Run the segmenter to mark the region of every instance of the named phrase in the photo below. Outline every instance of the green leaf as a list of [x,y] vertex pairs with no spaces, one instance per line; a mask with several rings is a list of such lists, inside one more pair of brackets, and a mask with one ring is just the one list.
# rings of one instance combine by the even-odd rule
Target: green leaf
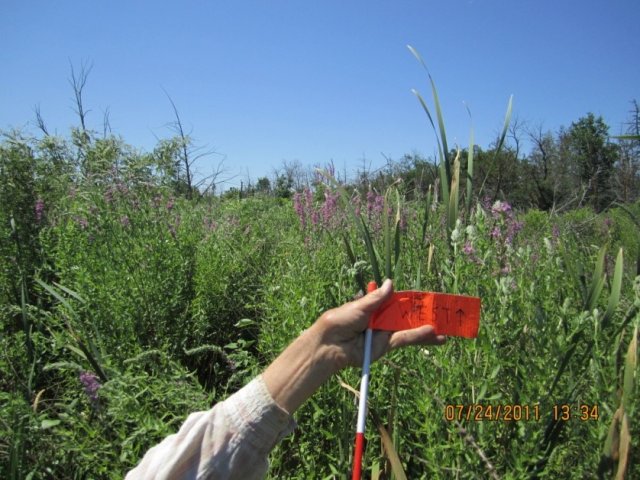
[[246,318],[239,320],[234,326],[237,328],[243,328],[257,324],[254,320]]
[[361,216],[360,218],[362,227],[364,234],[364,239],[367,251],[372,269],[375,281],[378,286],[382,286],[382,279],[380,273],[377,255],[367,226]]
[[629,455],[631,443],[631,436],[626,412],[623,412],[621,425],[619,455],[618,466],[616,474],[616,480],[624,480],[629,458]]
[[466,209],[468,215],[471,211],[472,196],[473,190],[473,171],[474,163],[473,165],[474,157],[474,131],[472,126],[470,134],[469,148],[467,156],[467,180],[466,203]]
[[605,327],[607,323],[611,320],[619,303],[622,283],[623,271],[623,249],[620,247],[616,260],[612,285],[607,308],[602,321],[602,326]]
[[607,436],[603,448],[602,455],[610,459],[613,459],[615,454],[617,454],[620,426],[620,420],[622,416],[622,408],[619,406],[615,413],[609,426]]
[[584,307],[586,311],[592,311],[595,307],[604,285],[604,263],[606,251],[606,246],[603,246],[600,250],[596,263],[590,286]]
[[86,300],[76,292],[58,283],[54,282],[52,283],[58,288],[62,290],[82,303],[86,303]]
[[383,224],[384,251],[385,253],[384,257],[385,265],[385,274],[386,278],[392,278],[392,271],[391,232],[389,208],[389,196],[390,190],[388,189],[384,197],[382,218]]
[[629,412],[630,410],[631,403],[635,397],[634,392],[635,377],[637,365],[638,326],[636,326],[634,330],[632,339],[629,345],[625,361],[623,387],[623,391],[622,402],[625,412]]
[[511,117],[512,113],[513,99],[513,95],[511,95],[509,99],[504,121],[503,128],[497,147],[495,151],[495,155],[497,155],[503,147],[506,136],[510,122]]
[[380,434],[381,440],[385,454],[391,464],[392,472],[397,480],[405,480],[407,478],[398,455],[393,445],[393,442],[389,434],[382,424],[376,421],[376,425]]
[[448,214],[447,216],[449,244],[451,241],[451,234],[455,228],[458,217],[458,205],[459,199],[458,195],[459,187],[460,157],[460,150],[458,149],[454,162],[454,166],[453,175],[451,179],[451,184]]
[[44,419],[46,420],[42,420],[40,427],[43,430],[45,430],[56,426],[60,424],[62,420],[54,419],[56,420],[48,419]]

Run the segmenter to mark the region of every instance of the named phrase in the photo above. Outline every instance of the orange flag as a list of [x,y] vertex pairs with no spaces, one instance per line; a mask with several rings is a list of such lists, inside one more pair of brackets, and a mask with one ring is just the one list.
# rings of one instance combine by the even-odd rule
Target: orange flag
[[476,338],[478,333],[481,305],[480,298],[476,297],[429,292],[409,291],[398,291],[372,315],[369,328],[376,330],[397,331],[416,328],[425,325],[432,325],[437,335],[459,336],[469,338]]

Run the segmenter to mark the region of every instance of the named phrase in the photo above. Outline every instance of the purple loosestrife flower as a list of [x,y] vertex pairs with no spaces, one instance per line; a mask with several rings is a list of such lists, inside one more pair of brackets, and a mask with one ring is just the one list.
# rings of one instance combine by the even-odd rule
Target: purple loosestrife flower
[[466,241],[464,245],[462,250],[465,255],[470,256],[474,255],[475,251],[471,243],[472,242]]
[[35,204],[35,212],[36,220],[39,224],[41,222],[44,209],[45,206],[44,202],[42,198],[38,197]]
[[320,220],[320,216],[318,212],[319,211],[313,210],[311,214],[311,223],[314,227],[317,226]]
[[89,224],[87,219],[83,217],[76,216],[75,219],[75,220],[78,224],[83,230],[87,228]]
[[352,203],[354,206],[356,216],[360,216],[361,210],[361,198],[359,194],[357,194],[351,199]]
[[298,192],[294,193],[293,201],[294,209],[300,221],[302,229],[304,230],[306,226],[306,218],[305,211],[302,194]]
[[556,244],[559,240],[560,234],[560,230],[557,224],[554,224],[552,228],[552,239]]
[[335,218],[337,211],[337,207],[338,193],[331,193],[329,190],[324,192],[325,197],[325,201],[322,210],[323,220],[325,226],[329,226],[331,223],[335,223]]
[[384,196],[380,195],[376,195],[374,203],[373,208],[374,213],[378,215],[381,214],[384,208]]
[[110,185],[105,192],[103,197],[105,201],[107,204],[111,204],[113,201],[113,194],[114,192],[112,187]]
[[507,233],[505,238],[505,242],[512,246],[514,237],[522,230],[524,224],[514,219],[510,219],[507,228]]
[[79,379],[83,386],[85,393],[93,405],[98,401],[98,390],[102,387],[98,380],[98,377],[93,373],[84,371],[79,374]]
[[371,190],[370,189],[367,193],[366,197],[367,205],[367,214],[369,218],[370,218],[374,209],[375,199],[376,198],[375,193]]
[[496,201],[491,208],[492,215],[494,218],[498,218],[502,216],[501,214],[505,214],[507,216],[513,210],[510,204],[506,202]]

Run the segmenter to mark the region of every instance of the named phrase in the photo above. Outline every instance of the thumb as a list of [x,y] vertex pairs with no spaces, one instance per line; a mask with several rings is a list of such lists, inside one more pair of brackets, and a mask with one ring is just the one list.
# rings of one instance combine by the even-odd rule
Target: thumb
[[357,306],[362,309],[366,313],[373,313],[387,301],[391,296],[393,292],[393,285],[391,279],[386,279],[383,283],[381,287],[359,299],[356,302]]

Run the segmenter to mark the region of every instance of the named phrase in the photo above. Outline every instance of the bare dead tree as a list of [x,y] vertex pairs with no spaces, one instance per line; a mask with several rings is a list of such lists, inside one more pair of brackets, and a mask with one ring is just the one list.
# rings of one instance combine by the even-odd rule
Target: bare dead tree
[[110,123],[110,110],[108,106],[104,111],[103,116],[103,138],[107,138],[107,131],[110,135],[112,133],[112,129]]
[[[203,195],[211,195],[215,193],[219,185],[225,184],[236,178],[238,175],[227,176],[229,172],[224,165],[227,156],[223,156],[216,166],[213,172],[209,175],[205,177],[195,185],[196,190],[202,191]],[[216,152],[208,152],[207,155],[213,154]]]
[[39,104],[34,107],[34,112],[36,116],[36,124],[39,129],[43,132],[45,136],[50,136],[50,135],[45,123],[41,114],[40,106]]
[[69,60],[71,71],[71,77],[69,81],[74,92],[75,104],[75,112],[79,118],[82,132],[86,134],[86,116],[89,111],[84,109],[83,100],[83,91],[90,73],[93,67],[92,65],[88,65],[84,62],[81,63],[80,70],[76,76],[76,73],[73,64]]
[[526,129],[526,122],[522,121],[519,117],[513,117],[509,125],[507,136],[512,142],[514,147],[516,160],[520,159],[521,146],[522,138]]
[[185,133],[179,113],[175,104],[168,92],[163,87],[163,90],[168,99],[171,104],[176,120],[171,125],[172,129],[177,133],[181,141],[181,160],[183,164],[186,178],[187,194],[188,199],[192,199],[192,189],[193,187],[192,182],[191,167],[195,160],[195,159],[190,158],[190,150],[189,146],[190,142],[189,136]]

